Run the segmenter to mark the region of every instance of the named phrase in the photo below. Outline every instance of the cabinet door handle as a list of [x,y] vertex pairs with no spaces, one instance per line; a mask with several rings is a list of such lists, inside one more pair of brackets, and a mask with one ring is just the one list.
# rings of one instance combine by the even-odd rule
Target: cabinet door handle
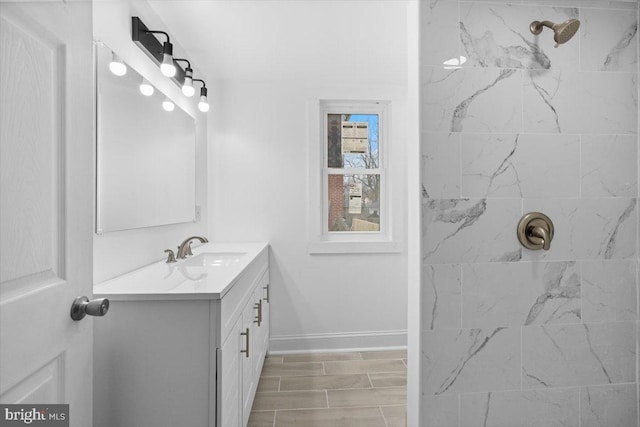
[[260,302],[254,304],[254,309],[258,310],[257,311],[257,315],[254,321],[259,327],[261,326],[262,318],[262,300],[258,301]]
[[265,302],[266,301],[267,303],[271,302],[268,300],[270,299],[269,288],[269,284],[268,284],[262,288],[265,290],[266,290],[266,298],[263,298]]
[[239,352],[244,353],[245,353],[245,357],[248,358],[249,358],[250,335],[250,329],[248,328],[246,328],[245,332],[243,332],[239,335],[244,336],[245,336],[245,340],[246,350],[242,350]]

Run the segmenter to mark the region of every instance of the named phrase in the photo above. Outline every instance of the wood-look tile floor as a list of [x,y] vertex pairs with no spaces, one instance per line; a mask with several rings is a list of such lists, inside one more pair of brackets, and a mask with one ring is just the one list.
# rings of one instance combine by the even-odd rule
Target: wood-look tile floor
[[323,353],[276,356],[266,358],[251,413],[248,427],[406,427],[406,351],[384,351],[376,352]]

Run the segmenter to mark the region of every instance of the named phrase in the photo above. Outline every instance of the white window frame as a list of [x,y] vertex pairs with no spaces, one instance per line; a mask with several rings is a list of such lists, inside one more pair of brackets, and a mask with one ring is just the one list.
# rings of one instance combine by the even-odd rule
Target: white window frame
[[[394,218],[391,200],[390,166],[392,148],[391,115],[391,102],[376,100],[316,100],[311,103],[309,110],[309,142],[309,181],[310,187],[308,209],[309,231],[310,229],[308,252],[313,254],[332,253],[389,253],[402,252],[399,243],[394,240]],[[349,175],[361,173],[370,172],[380,173],[380,231],[373,232],[355,231],[328,231],[328,221],[329,210],[328,201],[328,175],[337,173]],[[379,162],[379,169],[343,168],[328,168],[327,131],[329,114],[378,114]]]

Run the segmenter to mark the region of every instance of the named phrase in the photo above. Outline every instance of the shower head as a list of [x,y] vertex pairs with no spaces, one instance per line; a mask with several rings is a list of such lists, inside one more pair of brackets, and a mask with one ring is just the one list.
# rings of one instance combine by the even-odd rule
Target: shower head
[[580,21],[576,19],[570,19],[562,23],[557,24],[550,21],[533,21],[530,25],[530,31],[536,35],[540,34],[545,26],[552,29],[554,32],[554,39],[556,43],[555,47],[557,48],[560,44],[564,44],[574,36],[580,27]]

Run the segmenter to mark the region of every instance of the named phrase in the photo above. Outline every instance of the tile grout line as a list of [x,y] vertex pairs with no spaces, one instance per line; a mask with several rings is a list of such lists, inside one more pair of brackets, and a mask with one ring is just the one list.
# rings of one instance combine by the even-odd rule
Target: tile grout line
[[378,409],[382,417],[383,421],[384,422],[386,427],[389,427],[389,425],[387,421],[383,411],[381,405],[378,405]]

